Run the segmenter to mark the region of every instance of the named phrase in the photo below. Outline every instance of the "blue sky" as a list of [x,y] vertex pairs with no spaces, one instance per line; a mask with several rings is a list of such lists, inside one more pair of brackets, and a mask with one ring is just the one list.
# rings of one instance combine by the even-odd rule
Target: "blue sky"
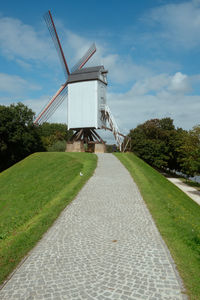
[[[56,1],[22,1],[7,1],[1,1],[0,12],[0,104],[8,105],[11,103],[20,101],[27,105],[37,113],[58,89],[64,81],[64,75],[55,49],[43,18],[44,13],[50,9],[52,13],[68,64],[71,68],[87,49],[92,42],[96,43],[98,50],[87,65],[95,65],[102,64],[109,70],[108,103],[122,132],[127,133],[130,129],[147,120],[153,118],[172,117],[176,126],[189,129],[200,123],[199,117],[200,111],[200,0],[187,1],[143,0],[139,1],[127,0],[115,0],[99,1],[95,0],[73,1],[60,0]],[[66,115],[66,100],[50,120],[56,122],[67,122]]]

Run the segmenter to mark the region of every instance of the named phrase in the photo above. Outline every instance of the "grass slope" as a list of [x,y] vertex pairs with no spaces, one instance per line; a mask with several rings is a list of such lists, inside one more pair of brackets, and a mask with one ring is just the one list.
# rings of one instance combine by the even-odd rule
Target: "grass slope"
[[117,153],[116,155],[129,171],[138,186],[143,197],[155,221],[157,226],[167,245],[177,266],[179,272],[183,279],[187,292],[191,299],[200,299],[200,207],[185,194],[163,176],[143,161],[131,153]]
[[[36,153],[28,157],[0,174],[0,268],[0,284],[16,266],[25,255],[35,244],[58,216],[63,209],[75,196],[92,174],[96,166],[97,160],[96,155],[85,153],[52,153]],[[80,170],[84,174],[80,177]]]

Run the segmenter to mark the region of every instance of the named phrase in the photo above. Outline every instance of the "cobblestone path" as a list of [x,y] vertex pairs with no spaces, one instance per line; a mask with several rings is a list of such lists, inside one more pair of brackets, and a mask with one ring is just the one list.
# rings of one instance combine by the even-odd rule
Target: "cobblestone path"
[[113,300],[121,299],[125,300],[138,299],[150,300],[157,299],[188,299],[181,292],[182,288],[180,279],[175,271],[174,265],[168,251],[161,238],[135,184],[127,171],[117,159],[112,154],[100,154],[97,168],[94,175],[84,187],[76,198],[63,212],[52,227],[34,249],[25,261],[17,270],[0,292],[0,299],[5,300],[57,299],[78,300],[84,299]]

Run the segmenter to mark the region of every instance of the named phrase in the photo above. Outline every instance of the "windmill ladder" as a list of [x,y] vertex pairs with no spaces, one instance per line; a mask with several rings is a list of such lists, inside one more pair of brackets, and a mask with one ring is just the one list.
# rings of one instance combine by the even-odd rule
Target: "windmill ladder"
[[119,147],[120,152],[121,151],[124,135],[121,134],[118,127],[113,115],[112,114],[109,107],[107,106],[109,105],[105,105],[105,113],[106,119],[108,122],[110,126],[111,130],[112,131],[116,141]]

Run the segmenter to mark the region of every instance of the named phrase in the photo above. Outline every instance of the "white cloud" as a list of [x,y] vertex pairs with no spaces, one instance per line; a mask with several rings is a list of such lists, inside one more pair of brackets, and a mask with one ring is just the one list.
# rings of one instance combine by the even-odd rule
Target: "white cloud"
[[41,88],[40,86],[35,84],[31,83],[24,79],[19,76],[15,75],[11,75],[3,73],[0,73],[0,91],[3,92],[14,94],[17,96],[23,94],[29,90],[40,90]]
[[181,65],[178,61],[174,62],[169,60],[165,58],[164,60],[157,57],[153,58],[155,59],[152,59],[146,63],[147,67],[152,70],[157,74],[165,72],[166,73],[171,73],[176,71],[177,70],[181,69],[182,66]]
[[103,63],[105,66],[109,71],[110,77],[112,81],[119,84],[123,84],[127,82],[133,82],[134,80],[143,78],[152,75],[152,71],[146,67],[141,65],[139,65],[133,62],[131,58],[127,56],[126,57],[122,57],[116,54],[109,55],[105,56],[102,59]]
[[135,95],[135,96],[142,95],[146,94],[150,92],[157,92],[166,87],[169,83],[169,76],[166,74],[161,74],[159,75],[158,75],[150,77],[150,76],[146,78],[143,80],[139,80],[134,84],[132,88],[129,92],[128,94]]
[[85,53],[89,48],[91,46],[92,42],[85,38],[80,36],[69,30],[65,30],[65,29],[63,26],[61,29],[64,34],[63,49],[67,51],[65,51],[67,56],[66,59],[71,59],[70,63],[70,67],[73,67],[73,64],[77,63],[77,62]]
[[189,95],[188,93],[191,89],[191,82],[190,78],[180,72],[178,72],[173,75],[163,74],[150,77],[143,80],[138,80],[127,93],[118,94],[114,93],[108,93],[108,103],[122,131],[126,133],[132,128],[133,128],[149,119],[156,118],[170,117],[175,120],[175,125],[183,128],[190,129],[199,122],[200,100],[200,95]]
[[[33,110],[35,112],[36,116],[40,113],[43,108],[45,108],[48,103],[51,99],[53,95],[51,95],[45,94],[47,95],[42,95],[42,96],[38,98],[26,99],[23,103]],[[65,99],[53,114],[49,119],[48,122],[65,123],[67,123],[67,100],[65,97]]]
[[[105,68],[109,70],[109,78],[113,83],[122,84],[128,82],[133,81],[137,78],[144,78],[152,73],[149,68],[139,65],[132,61],[131,57],[127,56],[123,57],[116,53],[111,53],[109,47],[101,44],[97,41],[96,45],[97,51],[88,62],[85,66],[104,65]],[[64,52],[66,52],[68,56],[66,57],[67,61],[69,59],[72,61],[68,61],[70,67],[72,67],[85,53],[91,45],[93,41],[80,36],[68,30],[63,29],[64,35],[64,39],[63,46]]]
[[30,70],[32,68],[31,64],[28,63],[20,59],[16,59],[16,61],[15,59],[16,63],[25,69]]
[[199,119],[200,103],[200,96],[173,94],[165,91],[156,95],[145,94],[141,95],[135,95],[134,93],[120,94],[122,95],[112,94],[108,94],[108,99],[109,105],[114,116],[122,132],[128,133],[131,128],[135,128],[137,125],[142,123],[150,119],[156,118],[171,117],[174,121],[175,125],[186,129],[190,129],[196,124],[200,123]]
[[[0,52],[9,59],[14,60],[19,65],[27,70],[36,65],[47,64],[45,65],[53,64],[54,69],[59,63],[56,51],[47,30],[45,32],[45,24],[41,31],[36,30],[34,27],[23,23],[18,19],[6,17],[0,17]],[[89,61],[86,66],[103,64],[109,71],[109,78],[113,83],[122,84],[135,80],[139,78],[143,78],[152,74],[149,68],[138,64],[132,61],[131,57],[127,56],[122,57],[116,53],[112,53],[109,49],[109,47],[97,41],[97,51]],[[68,63],[70,68],[78,61],[89,48],[93,41],[92,41],[69,30],[66,30],[64,26],[58,21],[58,28],[62,38],[61,42]]]
[[182,72],[177,72],[171,79],[170,85],[169,86],[169,90],[171,91],[183,93],[190,91],[191,89],[190,83],[187,75],[180,73]]
[[168,74],[161,74],[153,76],[149,76],[146,78],[139,80],[136,81],[136,82],[128,93],[129,94],[137,96],[146,94],[151,93],[155,94],[160,93],[166,92],[168,93],[169,91],[175,94],[178,93],[185,93],[191,91],[191,88],[190,81],[187,75],[180,73],[182,72],[177,72],[172,76]]
[[11,18],[7,17],[0,17],[0,47],[2,54],[6,56],[9,59],[15,60],[19,63],[27,64],[28,63],[21,60],[35,61],[36,62],[40,61],[45,61],[45,62],[53,60],[55,54],[52,50],[51,44],[49,42],[46,36],[41,32],[37,31],[31,26],[23,23],[18,19]]
[[189,49],[199,46],[200,42],[199,30],[200,24],[200,1],[187,1],[182,3],[162,5],[162,6],[155,8],[149,13],[145,17],[146,21],[149,21],[151,25],[156,26],[157,32],[152,38],[160,38],[166,41],[170,42],[170,47],[178,46],[179,47],[183,47]]

